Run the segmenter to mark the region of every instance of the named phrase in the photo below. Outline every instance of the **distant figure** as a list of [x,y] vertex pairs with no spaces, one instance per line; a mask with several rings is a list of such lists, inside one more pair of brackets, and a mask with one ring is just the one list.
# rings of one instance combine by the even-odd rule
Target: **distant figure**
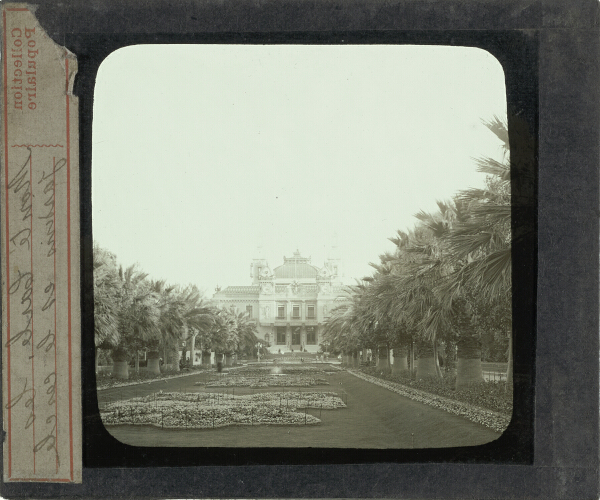
[[220,374],[221,373],[223,369],[223,365],[222,361],[218,361],[217,364],[217,370]]

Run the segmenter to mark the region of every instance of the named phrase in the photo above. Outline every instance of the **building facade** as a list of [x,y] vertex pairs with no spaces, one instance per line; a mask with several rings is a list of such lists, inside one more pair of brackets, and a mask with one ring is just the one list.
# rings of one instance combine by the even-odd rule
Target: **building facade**
[[329,315],[336,299],[343,291],[341,260],[334,253],[325,260],[323,267],[317,267],[311,264],[310,257],[303,257],[297,250],[292,257],[284,257],[282,265],[271,269],[266,260],[262,258],[253,259],[250,268],[251,286],[231,286],[216,292],[213,298],[218,306],[233,307],[239,312],[246,312],[256,323],[259,338],[267,345],[272,353],[298,351],[317,352],[322,338],[322,323]]

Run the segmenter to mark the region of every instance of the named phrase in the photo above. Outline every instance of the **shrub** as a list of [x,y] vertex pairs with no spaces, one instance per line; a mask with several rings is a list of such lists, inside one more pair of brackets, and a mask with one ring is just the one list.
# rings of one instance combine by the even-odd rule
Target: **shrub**
[[382,369],[378,369],[374,367],[362,367],[362,372],[375,377],[405,385],[412,388],[487,409],[508,414],[512,414],[513,400],[512,386],[507,386],[506,382],[481,382],[472,384],[457,391],[455,389],[455,375],[447,372],[443,378],[429,377],[419,380],[411,380],[409,371],[405,371],[399,374],[384,373]]

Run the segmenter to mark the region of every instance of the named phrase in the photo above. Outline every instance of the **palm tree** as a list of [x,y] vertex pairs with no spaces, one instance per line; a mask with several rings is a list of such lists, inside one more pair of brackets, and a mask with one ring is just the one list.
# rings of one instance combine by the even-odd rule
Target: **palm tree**
[[120,336],[120,343],[113,351],[113,374],[120,378],[128,378],[127,361],[132,352],[135,356],[136,370],[139,371],[139,350],[145,347],[149,341],[157,341],[160,337],[160,331],[159,327],[160,313],[156,296],[146,278],[147,274],[138,271],[135,266],[131,266],[126,269],[119,267],[119,275],[123,292],[121,298],[121,305],[118,317],[118,328]]
[[[501,163],[489,158],[477,159],[478,171],[488,174],[485,189],[473,189],[460,192],[456,199],[468,207],[468,217],[458,222],[448,236],[448,248],[457,269],[451,286],[446,285],[445,291],[448,297],[460,296],[469,303],[460,302],[455,312],[464,324],[464,314],[463,310],[466,306],[469,315],[477,317],[489,316],[490,308],[501,311],[504,317],[510,319],[511,315],[511,274],[512,270],[511,247],[510,167],[508,162]],[[506,155],[508,152],[508,134],[505,126],[496,116],[493,121],[485,125],[503,141]],[[512,326],[510,320],[506,324],[506,333],[509,339],[507,381],[512,384]],[[463,341],[458,344],[459,352],[463,343],[467,342],[464,350],[472,356],[476,354],[473,344],[468,345],[468,340],[463,334]]]
[[257,330],[255,322],[251,320],[247,312],[237,314],[236,319],[236,323],[238,342],[237,351],[238,353],[245,352],[252,352],[255,345],[258,343]]
[[218,361],[224,361],[222,358],[227,354],[233,353],[236,349],[239,342],[237,328],[236,314],[232,309],[222,308],[213,308],[214,322],[212,329],[212,345],[218,357]]
[[[190,285],[182,290],[180,295],[183,306],[182,314],[184,325],[183,338],[187,339],[186,345],[189,345],[191,362],[193,365],[193,357],[195,353],[196,342],[199,342],[202,355],[206,349],[211,347],[211,341],[210,334],[214,324],[214,309],[209,306],[205,301],[201,293],[196,286]],[[178,364],[178,360],[174,360],[172,363]]]
[[396,351],[400,353],[399,359],[406,351],[406,343],[412,345],[415,340],[419,348],[419,359],[416,377],[441,376],[437,359],[437,344],[440,333],[438,328],[426,328],[426,320],[438,304],[433,291],[433,283],[444,273],[444,266],[434,238],[437,221],[422,213],[418,216],[430,222],[433,228],[428,229],[423,222],[409,233],[398,232],[400,237],[390,239],[397,245],[396,254],[383,256],[389,267],[389,271],[382,273],[380,269],[373,282],[373,306],[392,326],[389,336],[390,342],[396,344]]
[[114,255],[94,244],[93,257],[94,297],[94,331],[95,353],[95,372],[98,373],[98,360],[101,349],[110,350],[119,344],[120,337],[118,327],[118,314],[120,302],[121,286],[116,265],[116,259]]
[[323,340],[331,346],[331,350],[335,352],[341,350],[343,354],[343,364],[347,363],[348,338],[350,331],[351,323],[351,319],[354,313],[353,306],[350,302],[346,302],[333,308],[329,316],[324,323],[323,328]]
[[[415,249],[426,256],[412,275],[425,278],[433,295],[426,312],[420,323],[436,349],[438,332],[452,330],[457,341],[458,357],[456,387],[461,387],[471,382],[482,380],[480,339],[475,327],[477,309],[493,307],[510,303],[511,245],[510,225],[511,221],[509,180],[510,176],[509,166],[487,158],[477,159],[478,171],[488,174],[485,189],[462,191],[452,202],[438,203],[439,211],[434,215],[422,213],[416,214],[421,224],[431,232],[432,245],[420,245]],[[508,152],[508,135],[500,120],[496,119],[486,124],[503,142]],[[509,357],[509,372],[512,363]],[[499,308],[506,312],[506,306]]]
[[[403,342],[417,340],[420,348],[418,376],[431,375],[442,376],[438,361],[438,348],[440,341],[447,345],[457,343],[458,357],[456,386],[460,387],[471,382],[483,380],[481,365],[481,339],[477,329],[485,325],[483,318],[494,312],[494,319],[503,315],[510,318],[511,266],[511,250],[510,169],[507,161],[500,162],[487,158],[475,159],[479,171],[488,175],[485,188],[463,191],[450,201],[437,201],[438,210],[431,214],[421,211],[414,216],[419,220],[414,229],[389,239],[396,245],[396,253],[380,255],[380,264],[371,264],[375,270],[374,275],[364,279],[362,284],[351,291],[351,298],[344,307],[332,315],[325,328],[327,338],[334,345],[348,348],[354,331],[363,344],[372,347],[396,345],[401,358],[405,352]],[[492,121],[484,123],[504,143],[505,159],[508,152],[508,136],[505,125],[495,116]],[[509,378],[511,374],[511,351],[509,347]]]
[[159,316],[157,327],[161,335],[152,341],[148,346],[149,347],[147,368],[149,373],[160,374],[159,354],[158,349],[162,345],[163,349],[164,361],[167,362],[167,349],[175,343],[181,338],[185,323],[182,314],[183,308],[183,304],[180,298],[177,294],[174,286],[166,286],[164,280],[150,282],[150,289],[157,301],[157,305]]

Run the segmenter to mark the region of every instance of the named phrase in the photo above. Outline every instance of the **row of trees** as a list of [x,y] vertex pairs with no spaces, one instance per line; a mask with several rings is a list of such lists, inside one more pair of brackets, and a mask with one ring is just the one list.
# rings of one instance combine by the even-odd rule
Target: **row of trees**
[[333,311],[324,328],[326,340],[348,356],[368,348],[379,351],[379,356],[388,360],[390,347],[394,353],[394,369],[408,370],[407,356],[416,344],[419,352],[417,377],[442,376],[439,364],[440,350],[444,350],[447,358],[457,356],[456,387],[483,380],[481,364],[481,341],[483,337],[507,346],[508,371],[507,378],[512,383],[511,260],[511,220],[509,148],[507,127],[496,116],[492,121],[483,123],[503,142],[504,162],[498,162],[490,158],[475,159],[478,171],[486,174],[485,188],[461,191],[451,200],[437,203],[438,209],[433,213],[416,213],[417,223],[411,231],[400,231],[390,239],[395,245],[394,251],[380,255],[380,262],[371,264],[375,272],[348,289],[346,297]]
[[148,352],[148,371],[160,372],[159,357],[175,370],[179,369],[180,348],[184,339],[192,360],[195,348],[231,356],[235,353],[251,353],[257,341],[256,328],[245,313],[238,314],[235,310],[218,308],[203,298],[203,294],[193,284],[185,287],[168,285],[163,280],[152,280],[135,266],[124,268],[118,264],[115,255],[95,244],[93,256],[96,364],[97,372],[100,350],[108,351],[113,361],[113,374],[123,378],[128,377],[128,362],[133,359],[138,371],[140,350]]

